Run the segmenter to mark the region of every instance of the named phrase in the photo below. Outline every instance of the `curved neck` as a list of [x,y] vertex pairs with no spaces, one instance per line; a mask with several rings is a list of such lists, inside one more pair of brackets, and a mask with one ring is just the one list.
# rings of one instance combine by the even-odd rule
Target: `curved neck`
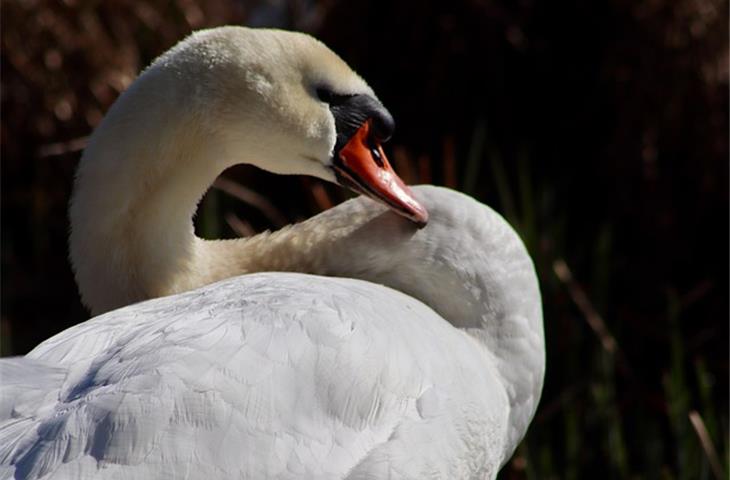
[[[192,219],[199,201],[225,165],[213,163],[207,159],[220,157],[212,146],[217,142],[202,141],[205,135],[187,119],[166,114],[167,109],[163,101],[159,108],[146,110],[144,115],[135,115],[134,106],[146,103],[118,101],[92,136],[78,167],[70,209],[70,258],[83,301],[94,315],[132,303],[181,291],[175,286],[192,271],[196,240]],[[122,95],[139,95],[134,86]]]

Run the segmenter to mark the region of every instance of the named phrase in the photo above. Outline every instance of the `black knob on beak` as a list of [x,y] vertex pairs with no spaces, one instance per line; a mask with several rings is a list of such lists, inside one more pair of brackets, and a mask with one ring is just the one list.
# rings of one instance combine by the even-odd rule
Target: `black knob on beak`
[[395,123],[392,116],[378,100],[366,94],[358,94],[341,98],[339,102],[330,102],[330,109],[335,119],[337,134],[337,140],[335,148],[336,154],[369,118],[372,123],[372,134],[378,142],[384,142],[390,139],[395,129]]
[[386,142],[391,138],[395,129],[395,122],[391,114],[379,103],[377,103],[379,108],[373,110],[373,114],[370,118],[372,119],[372,132],[379,142]]

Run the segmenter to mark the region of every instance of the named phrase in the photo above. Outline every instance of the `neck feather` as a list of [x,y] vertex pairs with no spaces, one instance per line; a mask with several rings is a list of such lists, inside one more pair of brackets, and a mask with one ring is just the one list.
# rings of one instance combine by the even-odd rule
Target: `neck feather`
[[[193,230],[192,218],[199,200],[224,166],[200,161],[205,156],[215,157],[217,152],[201,149],[203,133],[198,131],[194,123],[166,114],[165,106],[147,111],[141,116],[133,107],[145,101],[129,102],[118,101],[92,136],[79,165],[70,207],[70,257],[83,302],[96,314],[139,301],[176,292],[175,287],[192,267],[196,240]],[[123,95],[141,97],[134,86]]]

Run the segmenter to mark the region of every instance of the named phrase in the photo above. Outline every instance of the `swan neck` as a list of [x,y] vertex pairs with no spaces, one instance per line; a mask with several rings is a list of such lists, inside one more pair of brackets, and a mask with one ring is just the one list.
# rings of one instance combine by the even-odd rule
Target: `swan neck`
[[[187,287],[201,285],[191,278],[198,240],[195,236],[192,219],[200,199],[224,167],[204,161],[213,153],[200,147],[204,145],[189,127],[169,116],[152,113],[146,117],[145,124],[126,125],[123,120],[124,108],[112,111],[94,134],[79,164],[70,207],[70,256],[82,300],[94,315],[138,301],[181,291]],[[164,123],[164,130],[153,127]],[[177,135],[184,130],[187,135]]]

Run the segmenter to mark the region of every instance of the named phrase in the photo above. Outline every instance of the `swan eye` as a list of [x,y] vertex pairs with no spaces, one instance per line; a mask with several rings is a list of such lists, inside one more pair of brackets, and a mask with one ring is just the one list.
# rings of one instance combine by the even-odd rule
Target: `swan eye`
[[316,89],[316,93],[319,100],[325,103],[332,105],[338,105],[344,103],[348,99],[356,95],[348,94],[336,94],[331,90],[325,87],[320,87]]

